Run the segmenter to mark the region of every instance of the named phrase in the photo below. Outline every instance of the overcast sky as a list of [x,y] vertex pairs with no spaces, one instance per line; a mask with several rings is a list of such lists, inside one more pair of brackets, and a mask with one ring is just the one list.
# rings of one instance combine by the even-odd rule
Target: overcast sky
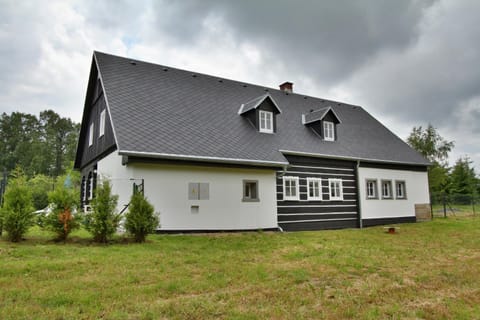
[[404,140],[414,126],[434,125],[445,138],[455,141],[456,146],[451,157],[451,164],[460,156],[469,155],[480,170],[480,1],[416,1],[398,0],[304,1],[264,0],[222,1],[218,0],[164,1],[104,1],[0,0],[0,112],[18,111],[36,114],[49,108],[80,123],[93,49],[99,51],[272,87],[286,81],[293,82],[295,92],[361,105]]

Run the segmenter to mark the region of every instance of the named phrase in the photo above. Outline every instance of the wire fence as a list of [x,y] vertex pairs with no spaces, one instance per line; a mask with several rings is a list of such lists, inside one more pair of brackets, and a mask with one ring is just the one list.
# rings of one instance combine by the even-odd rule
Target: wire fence
[[433,217],[463,216],[470,216],[474,215],[479,214],[480,204],[480,195],[474,194],[461,194],[455,193],[451,194],[447,193],[431,193],[431,199],[432,213]]

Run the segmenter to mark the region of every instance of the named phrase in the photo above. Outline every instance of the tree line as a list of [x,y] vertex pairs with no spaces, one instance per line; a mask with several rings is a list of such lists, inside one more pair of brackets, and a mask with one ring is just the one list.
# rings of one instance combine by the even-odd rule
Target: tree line
[[428,169],[428,175],[430,191],[432,195],[447,194],[457,194],[468,195],[474,197],[480,196],[480,179],[475,171],[472,160],[467,156],[461,157],[455,161],[454,165],[450,167],[448,163],[449,154],[454,149],[454,142],[445,140],[430,123],[425,129],[421,126],[414,128],[407,139],[407,143],[415,149],[431,162],[431,166]]
[[80,129],[80,124],[73,122],[71,119],[62,117],[51,109],[40,112],[39,116],[20,112],[12,112],[11,114],[3,113],[0,118],[0,170],[5,170],[10,173],[14,168],[18,166],[22,168],[28,177],[33,177],[38,174],[53,177],[57,177],[63,174],[71,167],[75,156],[78,137]]

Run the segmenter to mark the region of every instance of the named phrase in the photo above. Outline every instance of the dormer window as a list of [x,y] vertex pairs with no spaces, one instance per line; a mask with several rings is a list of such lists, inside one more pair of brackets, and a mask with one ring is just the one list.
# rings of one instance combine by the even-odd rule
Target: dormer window
[[268,93],[261,96],[255,98],[241,105],[238,114],[242,116],[261,133],[276,133],[276,116],[282,112],[271,96]]
[[321,109],[315,110],[311,110],[307,113],[302,115],[302,123],[307,127],[311,129],[314,133],[325,141],[335,141],[337,138],[337,127],[341,122],[340,120],[332,108],[333,107],[327,107]]
[[334,141],[335,139],[335,135],[334,124],[333,122],[325,121],[323,123],[324,139],[327,141]]
[[260,132],[269,133],[273,133],[273,114],[272,112],[260,110],[259,113],[260,124],[259,129]]

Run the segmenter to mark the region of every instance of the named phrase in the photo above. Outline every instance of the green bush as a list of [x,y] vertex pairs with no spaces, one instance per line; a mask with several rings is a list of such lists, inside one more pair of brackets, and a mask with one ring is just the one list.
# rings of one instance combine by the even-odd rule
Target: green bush
[[134,236],[136,242],[145,242],[146,237],[149,233],[153,233],[158,225],[159,221],[158,216],[154,212],[154,208],[142,194],[137,192],[132,195],[131,200],[129,206],[129,210],[126,215],[125,220],[125,229]]
[[34,223],[34,211],[31,192],[27,184],[26,179],[23,173],[20,169],[16,169],[13,174],[13,179],[10,180],[4,196],[4,205],[0,212],[0,217],[2,220],[3,229],[7,232],[7,237],[10,241],[15,242],[22,240],[23,236]]
[[92,208],[92,212],[86,214],[84,219],[85,227],[94,237],[94,241],[106,244],[116,231],[120,223],[121,215],[115,212],[119,196],[111,194],[111,186],[109,181],[104,179],[101,183],[99,183],[96,189],[95,196],[91,203]]
[[49,193],[48,196],[52,210],[51,212],[47,213],[42,222],[45,229],[53,232],[57,235],[57,239],[60,240],[65,241],[70,233],[72,231],[76,229],[80,226],[80,222],[79,213],[75,213],[77,212],[79,196],[78,191],[66,182],[71,178],[68,176],[58,178],[55,190]]

